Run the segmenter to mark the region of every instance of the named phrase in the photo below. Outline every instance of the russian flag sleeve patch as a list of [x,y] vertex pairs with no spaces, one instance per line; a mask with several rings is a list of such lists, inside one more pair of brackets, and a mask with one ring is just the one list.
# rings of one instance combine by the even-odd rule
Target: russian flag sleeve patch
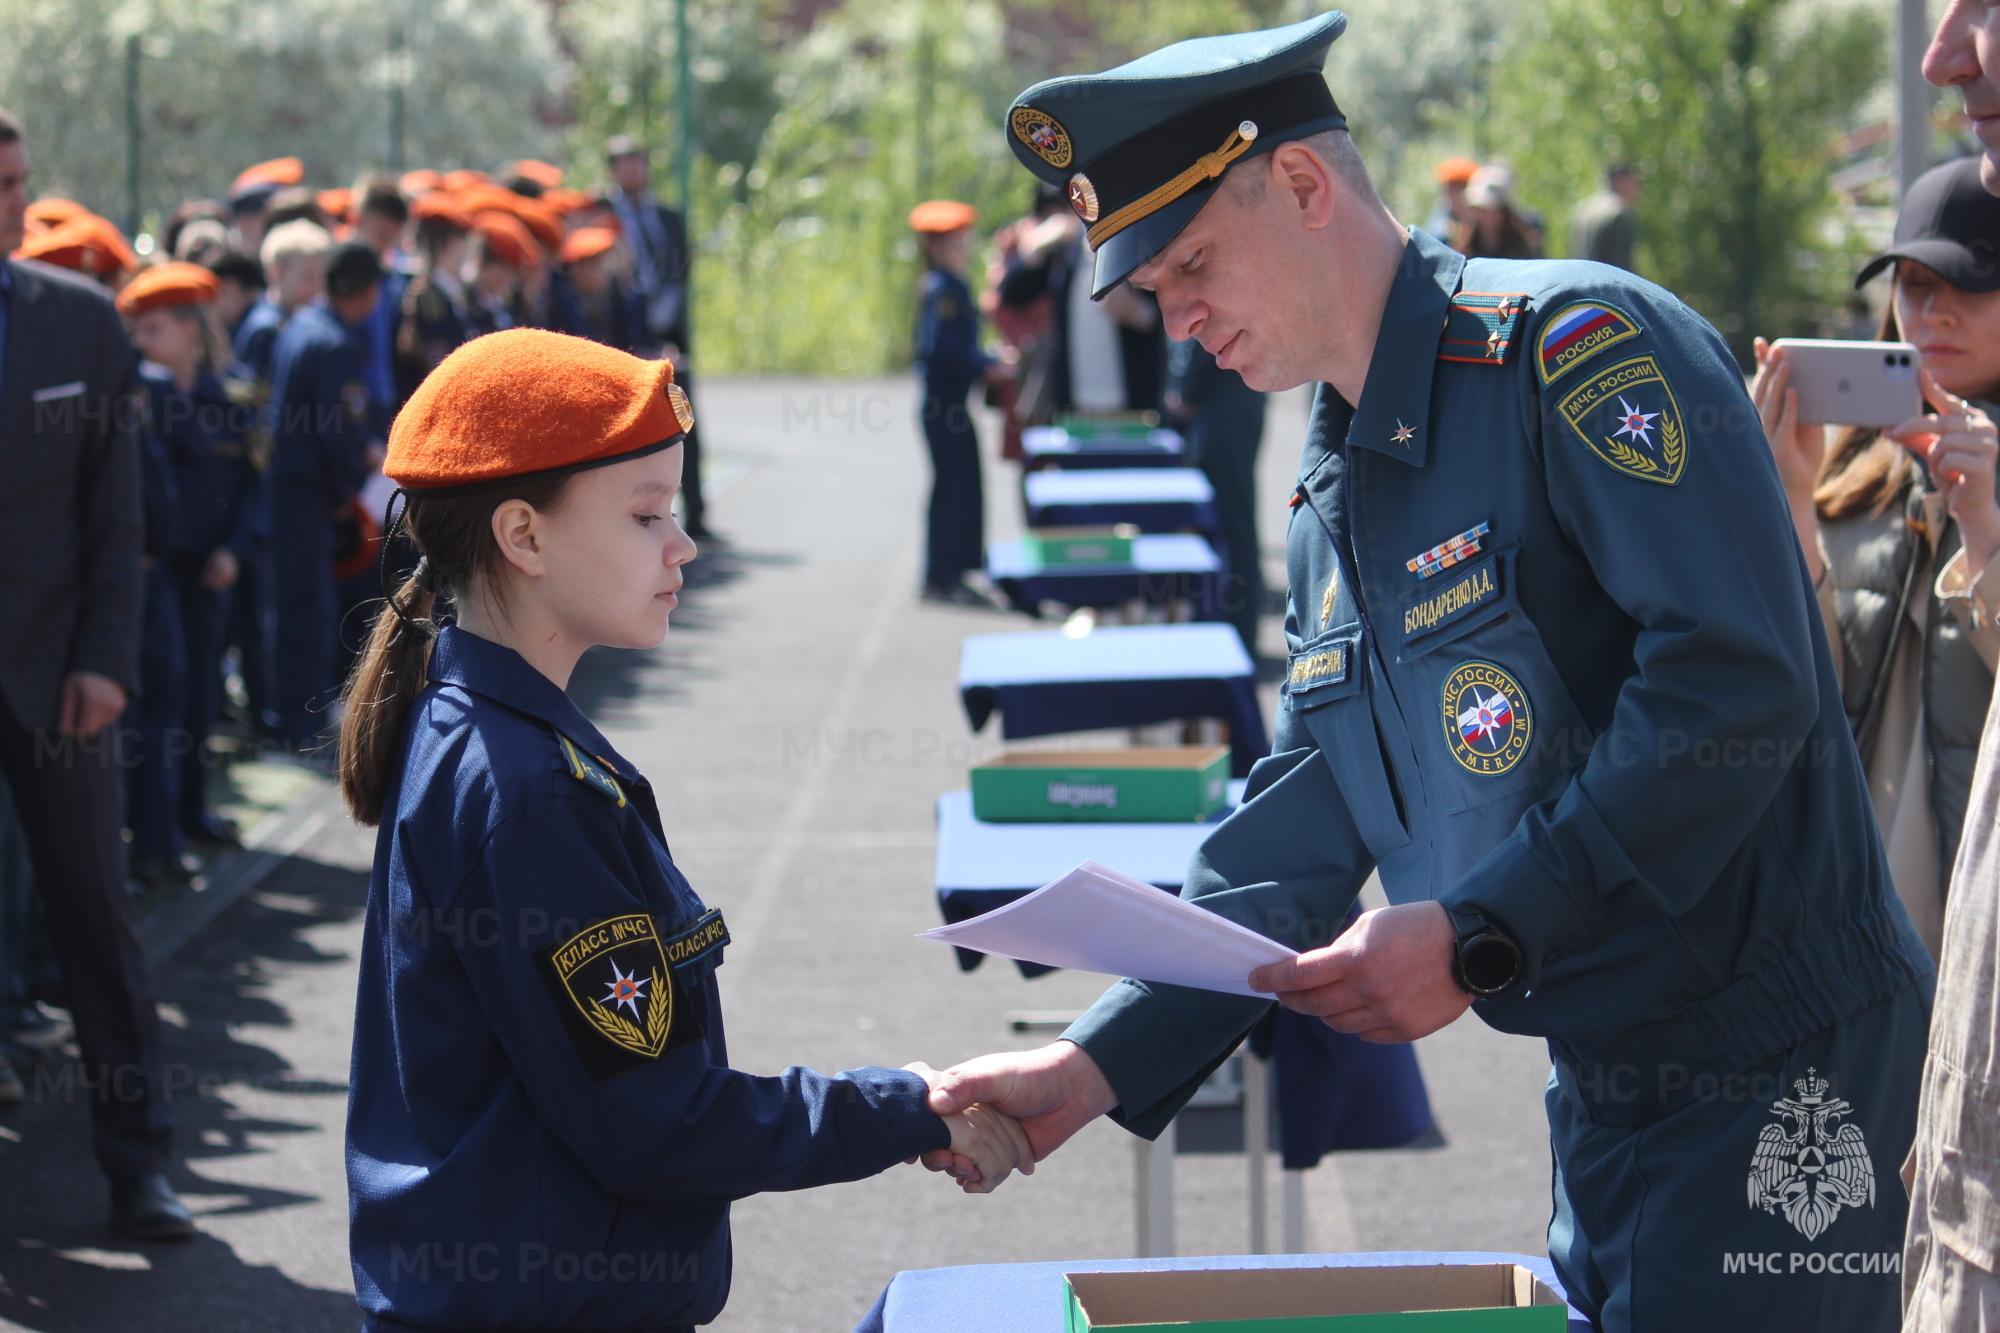
[[1548,384],[1603,349],[1638,335],[1640,330],[1635,320],[1605,302],[1585,301],[1571,304],[1558,310],[1544,325],[1537,344],[1537,366],[1542,384]]

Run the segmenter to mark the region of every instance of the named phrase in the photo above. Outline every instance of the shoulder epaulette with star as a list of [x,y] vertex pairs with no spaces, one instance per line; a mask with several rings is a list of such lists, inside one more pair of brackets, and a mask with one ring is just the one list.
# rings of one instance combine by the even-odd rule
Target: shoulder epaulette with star
[[607,767],[583,752],[565,736],[557,734],[558,744],[574,778],[587,784],[612,797],[620,808],[626,806],[626,797],[620,784]]
[[1529,301],[1529,293],[1496,293],[1460,292],[1453,298],[1447,314],[1439,358],[1443,360],[1489,364],[1504,364],[1514,341],[1515,331]]

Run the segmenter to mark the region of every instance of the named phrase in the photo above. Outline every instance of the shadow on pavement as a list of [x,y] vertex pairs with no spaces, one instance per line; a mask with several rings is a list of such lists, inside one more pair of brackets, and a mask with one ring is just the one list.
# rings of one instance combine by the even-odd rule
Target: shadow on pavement
[[[266,1333],[277,1328],[297,1333],[356,1329],[361,1316],[350,1292],[309,1287],[273,1267],[246,1262],[223,1240],[206,1233],[183,1245],[135,1244],[109,1230],[106,1186],[90,1152],[88,1094],[75,1061],[60,1055],[25,1076],[29,1100],[0,1119],[0,1305],[0,1322],[49,1333]],[[321,952],[304,937],[307,929],[358,915],[366,902],[366,875],[294,857],[159,971],[156,981],[162,1003],[177,1007],[186,1025],[167,1025],[165,1049],[178,1124],[174,1184],[199,1218],[260,1214],[306,1206],[345,1210],[345,1198],[328,1198],[311,1179],[292,1190],[205,1179],[202,1162],[271,1151],[272,1136],[327,1133],[329,1098],[344,1106],[346,1085],[302,1078],[280,1054],[241,1036],[245,1025],[291,1027],[295,1018],[264,992],[272,963],[344,965],[348,960]],[[237,1103],[245,1088],[303,1099],[298,1120],[248,1114]]]

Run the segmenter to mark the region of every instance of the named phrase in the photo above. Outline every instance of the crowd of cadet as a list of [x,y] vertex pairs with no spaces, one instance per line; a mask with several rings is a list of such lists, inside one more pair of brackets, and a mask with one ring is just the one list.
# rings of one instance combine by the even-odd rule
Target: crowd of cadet
[[[489,172],[420,170],[317,189],[297,157],[240,170],[219,197],[185,199],[149,234],[130,236],[83,201],[35,194],[25,129],[0,110],[0,440],[12,483],[0,506],[19,553],[0,604],[0,773],[0,1106],[23,1100],[22,1071],[75,1034],[88,1076],[125,1079],[120,1096],[97,1098],[97,1155],[111,1182],[115,1223],[128,1234],[167,1239],[193,1231],[164,1174],[172,1134],[147,968],[129,922],[128,894],[188,885],[239,840],[239,830],[208,805],[224,727],[235,744],[330,769],[340,688],[382,588],[380,518],[394,488],[379,472],[395,413],[449,352],[484,333],[526,327],[554,330],[675,364],[677,384],[687,389],[689,240],[681,215],[652,196],[646,148],[624,137],[605,144],[606,189],[569,189],[562,167],[525,159]],[[683,526],[705,536],[696,436],[689,432]],[[51,771],[34,745],[77,746],[80,758]]]

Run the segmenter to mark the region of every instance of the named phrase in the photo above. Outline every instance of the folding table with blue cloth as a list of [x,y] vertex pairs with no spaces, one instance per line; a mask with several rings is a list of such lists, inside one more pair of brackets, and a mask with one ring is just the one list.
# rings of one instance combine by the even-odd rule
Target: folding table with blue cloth
[[1154,606],[1185,602],[1198,622],[1221,619],[1221,581],[1226,573],[1223,559],[1203,537],[1185,533],[1142,534],[1134,538],[1131,561],[1048,566],[1035,562],[1020,541],[997,542],[988,546],[986,570],[990,580],[1003,592],[1014,609],[1040,619],[1042,604],[1051,602],[1072,608],[1110,608],[1138,601]]
[[1189,530],[1216,535],[1219,523],[1213,485],[1203,473],[1193,468],[1163,467],[1033,472],[1023,478],[1023,493],[1028,527],[1082,527],[1130,524],[1147,534]]
[[1256,695],[1254,666],[1233,629],[1219,623],[1102,627],[1078,637],[1054,630],[972,636],[962,646],[959,685],[962,702],[974,731],[980,730],[996,710],[1002,715],[1002,737],[1012,740],[1072,732],[1136,726],[1193,717],[1218,718],[1229,726],[1233,776],[1246,777],[1252,764],[1269,751],[1268,734]]
[[1022,443],[1025,467],[1032,469],[1052,466],[1067,469],[1150,467],[1180,467],[1184,456],[1184,440],[1177,432],[1160,427],[1142,431],[1094,432],[1080,425],[1074,429],[1060,425],[1048,427],[1032,427],[1023,431]]

